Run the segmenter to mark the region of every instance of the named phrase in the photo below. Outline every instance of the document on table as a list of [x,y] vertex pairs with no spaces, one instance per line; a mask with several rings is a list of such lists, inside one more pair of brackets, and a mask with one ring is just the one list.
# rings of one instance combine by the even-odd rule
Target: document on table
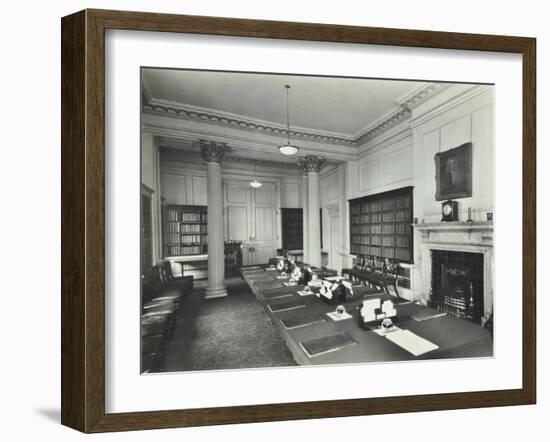
[[439,348],[439,347],[426,339],[422,338],[408,330],[398,330],[396,331],[385,335],[385,337],[409,352],[415,356],[421,355]]
[[327,314],[331,319],[335,321],[339,321],[352,318],[352,317],[349,313],[345,312],[344,312],[341,314],[339,314],[335,312],[328,312]]

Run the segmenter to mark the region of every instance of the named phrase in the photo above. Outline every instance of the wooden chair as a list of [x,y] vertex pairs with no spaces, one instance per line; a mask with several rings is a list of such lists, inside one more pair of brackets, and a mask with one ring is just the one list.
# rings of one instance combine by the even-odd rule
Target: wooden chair
[[400,297],[397,284],[398,280],[399,272],[401,267],[399,261],[395,260],[387,259],[385,263],[385,271],[383,279],[384,290],[389,294],[393,296]]

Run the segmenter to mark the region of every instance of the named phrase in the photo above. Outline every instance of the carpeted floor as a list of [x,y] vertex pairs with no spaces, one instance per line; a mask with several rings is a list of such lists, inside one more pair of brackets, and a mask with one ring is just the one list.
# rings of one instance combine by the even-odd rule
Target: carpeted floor
[[291,366],[296,365],[290,352],[251,291],[245,281],[240,278],[227,279],[228,297],[213,299],[204,299],[204,282],[196,280],[194,293],[186,299],[182,307],[182,316],[176,324],[174,334],[165,345],[163,372],[176,371],[205,370]]

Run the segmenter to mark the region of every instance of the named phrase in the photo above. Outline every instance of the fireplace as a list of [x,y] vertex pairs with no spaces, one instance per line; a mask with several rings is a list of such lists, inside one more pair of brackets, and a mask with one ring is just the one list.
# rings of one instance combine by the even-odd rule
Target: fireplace
[[470,320],[480,324],[484,309],[484,271],[483,254],[445,250],[432,250],[432,279],[429,305],[435,308],[460,318]]
[[472,222],[443,222],[414,224],[415,236],[418,245],[415,249],[415,265],[413,277],[414,300],[471,320],[479,323],[489,319],[493,313],[493,221],[474,221]]

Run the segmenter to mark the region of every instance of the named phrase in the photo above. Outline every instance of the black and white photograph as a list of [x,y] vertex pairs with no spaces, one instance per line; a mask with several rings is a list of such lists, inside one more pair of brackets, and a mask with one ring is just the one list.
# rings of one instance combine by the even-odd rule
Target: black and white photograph
[[492,357],[494,324],[493,263],[493,85],[408,80],[174,69],[144,66],[141,70],[141,374],[174,372],[400,362],[423,360]]

